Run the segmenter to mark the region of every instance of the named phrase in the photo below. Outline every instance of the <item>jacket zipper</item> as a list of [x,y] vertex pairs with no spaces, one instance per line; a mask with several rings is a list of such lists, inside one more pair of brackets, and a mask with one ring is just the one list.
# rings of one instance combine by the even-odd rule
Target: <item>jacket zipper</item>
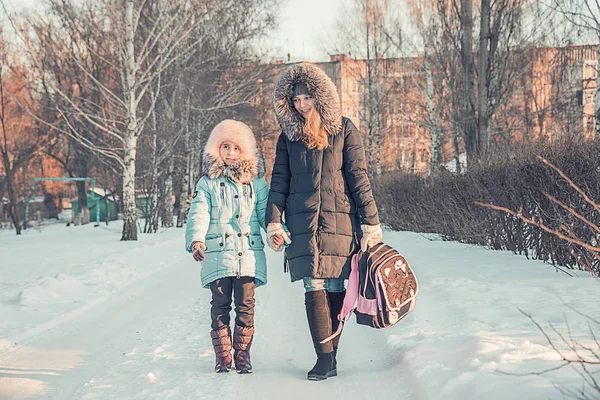
[[[238,263],[237,279],[239,279],[241,276],[242,262],[241,255]],[[240,252],[238,253],[243,254],[243,243],[242,241],[244,237],[243,235],[239,237],[238,244],[240,251]]]
[[[238,243],[239,253],[243,255],[243,243],[242,241],[244,237],[243,235],[238,237]],[[241,255],[238,264],[237,279],[240,279],[241,275],[242,263]],[[242,216],[241,215],[241,206],[242,200],[240,197],[237,205],[238,209],[238,215]],[[246,197],[245,196],[245,185],[242,184],[242,196]],[[239,217],[236,222],[240,228]],[[239,186],[235,185],[238,189],[238,194],[239,192]]]

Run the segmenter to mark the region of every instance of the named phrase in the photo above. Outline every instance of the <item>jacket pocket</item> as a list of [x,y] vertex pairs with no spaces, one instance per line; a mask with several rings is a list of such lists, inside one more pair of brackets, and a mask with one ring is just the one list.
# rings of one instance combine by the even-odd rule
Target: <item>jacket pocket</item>
[[223,251],[225,247],[225,244],[223,236],[211,236],[206,238],[205,247],[206,245],[206,253],[214,252]]
[[335,195],[335,201],[336,211],[340,212],[349,213],[351,212],[353,203],[350,197],[347,193],[341,192],[340,193],[336,192]]
[[264,249],[264,242],[262,236],[259,234],[250,234],[248,240],[250,249],[255,250],[260,250]]

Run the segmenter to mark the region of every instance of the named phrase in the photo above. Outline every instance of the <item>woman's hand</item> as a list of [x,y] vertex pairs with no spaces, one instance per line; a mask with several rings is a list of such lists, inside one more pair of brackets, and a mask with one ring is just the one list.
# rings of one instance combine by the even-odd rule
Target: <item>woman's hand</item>
[[383,233],[380,224],[371,226],[367,225],[361,225],[362,237],[360,242],[361,250],[364,252],[370,247],[375,245],[381,242],[383,238]]

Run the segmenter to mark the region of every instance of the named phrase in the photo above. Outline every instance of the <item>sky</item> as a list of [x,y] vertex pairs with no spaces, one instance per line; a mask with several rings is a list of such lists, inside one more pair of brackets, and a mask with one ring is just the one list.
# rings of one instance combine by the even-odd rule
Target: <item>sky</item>
[[[287,60],[288,52],[292,61],[306,60],[313,61],[324,61],[330,59],[327,53],[323,48],[322,41],[332,34],[343,4],[350,0],[282,0],[281,11],[279,12],[280,22],[279,28],[269,39],[269,47],[273,47],[272,53],[273,57]],[[3,0],[5,4],[14,7],[33,7],[43,2],[39,0]]]
[[333,33],[336,23],[342,10],[344,0],[284,0],[283,9],[281,13],[280,26],[276,36],[280,37],[275,41],[276,45],[281,48],[281,58],[287,58],[288,52],[292,61],[304,60],[315,61],[324,61],[330,59],[322,44],[323,40]]

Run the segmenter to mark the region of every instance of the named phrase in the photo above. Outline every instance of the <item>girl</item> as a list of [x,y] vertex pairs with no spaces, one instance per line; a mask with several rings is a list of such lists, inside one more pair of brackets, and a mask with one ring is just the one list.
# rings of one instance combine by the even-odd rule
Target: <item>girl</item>
[[250,349],[254,332],[254,289],[267,283],[266,261],[260,228],[265,229],[265,210],[269,187],[264,179],[254,135],[248,126],[241,122],[233,120],[225,120],[214,127],[204,150],[202,176],[194,191],[186,229],[186,250],[192,253],[195,260],[202,263],[201,278],[203,287],[210,288],[212,295],[211,308],[212,330],[210,334],[216,357],[215,372],[229,372],[232,364],[232,343],[230,325],[230,312],[233,293],[236,314],[233,332],[233,341],[235,368],[238,373],[252,373]]
[[286,259],[292,281],[303,280],[305,291],[305,303],[308,322],[317,357],[316,365],[308,373],[308,380],[321,380],[337,375],[337,353],[339,336],[325,343],[320,343],[339,327],[337,316],[341,310],[345,294],[344,281],[349,275],[351,257],[358,247],[359,236],[363,247],[380,243],[382,236],[377,210],[366,171],[364,153],[359,132],[350,120],[342,116],[339,98],[334,84],[325,73],[314,65],[304,63],[290,67],[283,73],[276,86],[274,96],[275,111],[282,129],[276,148],[276,155],[266,213],[268,245],[280,252],[287,237],[281,224],[283,215],[291,236],[291,242],[286,249]]

